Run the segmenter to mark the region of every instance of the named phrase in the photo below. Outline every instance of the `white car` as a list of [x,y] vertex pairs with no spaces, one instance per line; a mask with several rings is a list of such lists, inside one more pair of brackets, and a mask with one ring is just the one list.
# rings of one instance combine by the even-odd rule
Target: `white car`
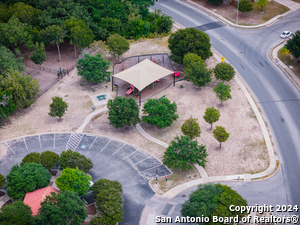
[[290,37],[292,34],[293,33],[289,31],[285,31],[281,33],[280,37],[284,39]]

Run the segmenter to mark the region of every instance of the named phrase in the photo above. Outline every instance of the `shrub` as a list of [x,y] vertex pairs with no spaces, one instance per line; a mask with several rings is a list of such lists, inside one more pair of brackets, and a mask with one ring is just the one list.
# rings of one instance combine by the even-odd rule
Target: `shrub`
[[181,129],[182,133],[187,136],[188,136],[192,139],[194,139],[196,137],[200,137],[200,133],[201,133],[199,124],[198,121],[197,123],[198,119],[190,117],[189,119],[188,119],[182,124]]

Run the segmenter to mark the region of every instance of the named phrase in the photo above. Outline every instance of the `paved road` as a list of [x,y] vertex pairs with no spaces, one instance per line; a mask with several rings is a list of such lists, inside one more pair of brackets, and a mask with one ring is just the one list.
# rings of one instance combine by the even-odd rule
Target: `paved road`
[[[210,37],[213,48],[223,55],[237,70],[247,84],[263,111],[272,130],[272,134],[276,141],[276,146],[280,152],[280,160],[282,164],[282,175],[285,185],[286,198],[289,204],[300,204],[300,196],[299,192],[300,182],[300,178],[297,173],[300,171],[300,121],[299,117],[300,107],[300,93],[286,77],[284,73],[276,66],[272,63],[269,57],[269,52],[271,47],[281,42],[279,35],[283,30],[290,30],[294,32],[300,27],[300,12],[299,10],[276,23],[267,27],[253,30],[248,30],[233,28],[226,25],[207,13],[192,8],[180,1],[161,0],[152,8],[160,9],[166,14],[172,16],[174,20],[186,27],[195,27],[206,32]],[[255,184],[260,186],[260,183]]]
[[59,154],[63,151],[71,147],[76,151],[92,159],[94,166],[90,172],[94,182],[101,178],[105,178],[113,180],[117,180],[121,183],[123,188],[124,208],[124,221],[119,225],[133,225],[138,224],[141,212],[147,200],[155,194],[149,185],[149,179],[154,178],[157,168],[159,176],[165,176],[171,172],[156,158],[144,151],[128,144],[116,140],[101,136],[77,134],[62,133],[64,134],[48,134],[29,136],[24,138],[20,138],[0,143],[7,148],[6,153],[0,160],[0,173],[6,176],[13,164],[20,163],[25,155],[31,152],[42,152],[48,150],[55,152]]

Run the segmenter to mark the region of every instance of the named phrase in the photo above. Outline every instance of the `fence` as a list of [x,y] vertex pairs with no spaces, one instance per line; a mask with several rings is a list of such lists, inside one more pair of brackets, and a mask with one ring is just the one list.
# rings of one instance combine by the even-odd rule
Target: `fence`
[[[174,68],[168,54],[166,53],[160,53],[156,54],[152,54],[144,55],[133,56],[129,57],[118,63],[115,63],[113,67],[113,74],[119,73],[127,68],[129,68],[144,60],[144,59],[148,59],[152,61],[155,60],[156,63],[160,65],[173,71],[179,71],[183,74],[183,71]],[[141,101],[142,102],[146,101],[148,99],[153,97],[170,87],[173,83],[173,80],[172,82],[162,89],[153,95]],[[118,95],[119,88],[117,84],[113,85],[116,86],[117,90],[117,94],[115,95],[119,96]],[[183,78],[179,79],[174,82],[176,83],[185,79]],[[138,100],[137,103],[139,102]]]

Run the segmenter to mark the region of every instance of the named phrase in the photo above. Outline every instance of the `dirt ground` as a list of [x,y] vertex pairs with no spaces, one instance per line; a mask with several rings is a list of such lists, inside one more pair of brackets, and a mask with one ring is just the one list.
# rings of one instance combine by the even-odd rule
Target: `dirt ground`
[[[238,23],[241,25],[255,25],[263,23],[278,15],[282,14],[289,10],[290,9],[280,4],[275,1],[269,1],[268,5],[264,8],[264,13],[262,18],[261,13],[261,12],[257,5],[253,3],[253,11],[245,13],[239,12]],[[207,2],[207,0],[193,0],[191,1],[195,2],[212,11],[235,23],[236,22],[237,10],[236,2],[234,2],[235,4],[222,5],[224,4],[217,5],[214,5]]]
[[[267,152],[260,128],[256,119],[244,95],[234,80],[230,82],[232,93],[232,99],[225,102],[224,106],[220,107],[219,102],[212,90],[217,82],[213,81],[209,87],[199,88],[190,83],[185,81],[180,81],[175,87],[171,86],[156,97],[164,95],[177,103],[179,119],[169,128],[161,129],[141,123],[146,132],[163,141],[169,143],[177,135],[181,135],[180,127],[184,120],[191,116],[198,118],[201,129],[201,136],[198,140],[199,144],[205,144],[209,155],[206,170],[209,176],[237,174],[238,173],[253,173],[266,169],[269,162]],[[75,132],[83,122],[86,116],[92,112],[92,102],[88,96],[108,92],[114,97],[115,93],[110,91],[111,83],[104,83],[92,86],[83,81],[77,73],[75,69],[34,103],[31,107],[13,116],[5,125],[0,128],[0,141],[2,141],[20,136],[38,133],[55,132]],[[92,122],[86,126],[83,132],[109,136],[135,145],[146,150],[160,159],[162,159],[165,148],[150,141],[145,138],[133,127],[126,128],[117,130],[109,125],[106,112],[94,118]],[[214,126],[219,125],[224,126],[230,134],[228,141],[223,144],[222,149],[218,150],[219,144],[214,138],[210,129],[210,125],[205,122],[202,117],[206,108],[211,106],[218,107],[222,113],[220,119]],[[130,49],[123,57],[140,54],[163,52],[169,52],[167,45],[167,37],[151,40],[144,40],[131,43]],[[51,98],[55,96],[60,96],[68,103],[69,109],[61,121],[48,115]],[[215,65],[217,60],[210,58],[206,63],[211,67]],[[187,173],[189,175],[200,177],[199,173],[195,170]],[[181,183],[193,179],[185,175],[186,179],[181,180]],[[57,57],[54,53],[52,57]]]

